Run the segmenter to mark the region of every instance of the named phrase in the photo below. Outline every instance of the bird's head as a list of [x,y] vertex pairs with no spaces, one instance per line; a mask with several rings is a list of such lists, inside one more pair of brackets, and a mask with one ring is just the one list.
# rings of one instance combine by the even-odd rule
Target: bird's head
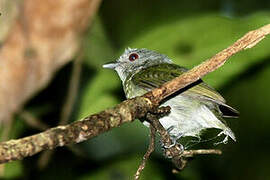
[[124,82],[127,76],[131,75],[129,74],[134,74],[138,72],[142,69],[155,65],[165,63],[172,63],[172,61],[166,56],[157,52],[145,49],[135,49],[127,48],[121,56],[114,62],[107,64],[103,65],[103,69],[104,68],[114,69],[118,74],[121,80]]

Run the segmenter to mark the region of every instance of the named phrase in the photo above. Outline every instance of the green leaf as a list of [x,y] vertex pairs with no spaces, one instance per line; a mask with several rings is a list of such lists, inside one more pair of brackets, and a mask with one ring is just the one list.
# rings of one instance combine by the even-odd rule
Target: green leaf
[[89,66],[91,66],[97,69],[103,68],[102,67],[102,65],[109,61],[113,61],[114,50],[113,49],[110,41],[108,37],[105,32],[103,25],[99,18],[96,18],[93,23],[91,27],[85,35],[83,41],[83,52],[85,56],[85,60],[84,62]]
[[23,174],[23,169],[22,162],[20,161],[15,161],[13,162],[7,163],[2,165],[4,168],[4,178],[10,179],[11,178],[17,178],[22,176]]
[[[258,13],[248,17],[231,19],[219,16],[215,14],[209,14],[199,15],[162,24],[150,30],[146,33],[131,40],[129,46],[139,48],[146,48],[158,51],[169,56],[177,64],[190,68],[201,63],[203,61],[211,57],[223,49],[224,49],[230,45],[239,38],[249,31],[259,27],[269,22],[270,14],[268,13]],[[240,53],[230,59],[226,64],[226,65],[214,72],[206,76],[206,81],[214,87],[219,87],[225,84],[234,77],[239,75],[251,66],[259,62],[264,58],[270,56],[270,51],[268,51],[268,47],[270,47],[270,40],[266,38],[260,44],[253,48]]]
[[121,101],[113,94],[113,90],[120,86],[121,85],[119,80],[116,74],[112,71],[107,70],[103,70],[98,72],[96,76],[95,76],[93,80],[86,82],[84,90],[81,94],[81,98],[82,100],[77,108],[78,108],[78,114],[79,118],[85,117],[86,116],[90,114],[96,113],[105,109],[106,108],[111,107]]

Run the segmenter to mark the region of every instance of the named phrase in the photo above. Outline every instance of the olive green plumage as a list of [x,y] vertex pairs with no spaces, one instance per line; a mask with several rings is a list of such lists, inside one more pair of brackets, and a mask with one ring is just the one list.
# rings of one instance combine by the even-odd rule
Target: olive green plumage
[[[174,64],[163,63],[165,64],[160,64],[156,65],[143,69],[139,72],[135,74],[130,74],[127,78],[127,79],[124,83],[124,90],[128,98],[130,98],[144,94],[147,91],[151,90],[160,86],[166,82],[171,80],[187,71],[187,69]],[[212,88],[206,84],[200,81],[200,83],[196,86],[191,87],[187,92],[183,92],[184,94],[189,93],[193,93],[195,96],[195,94],[218,101],[225,103],[225,101],[223,97],[217,92]],[[127,88],[128,83],[132,85],[132,88]],[[146,90],[142,93],[139,93],[140,89]],[[133,90],[137,87],[138,91]]]
[[[171,108],[171,113],[167,116],[161,118],[160,121],[163,126],[168,129],[171,136],[178,138],[186,136],[200,137],[202,130],[209,128],[216,128],[222,130],[220,134],[224,134],[225,136],[224,142],[227,142],[228,136],[235,140],[235,137],[233,133],[223,120],[222,117],[237,117],[237,111],[225,104],[224,98],[216,91],[201,80],[199,80],[166,99],[162,104],[166,106],[169,105]],[[145,49],[127,49],[124,53],[115,63],[104,65],[105,68],[111,68],[116,70],[122,81],[124,90],[127,98],[131,98],[145,94],[146,92],[158,87],[168,81],[169,81],[187,71],[187,69],[172,63],[172,62],[167,56]],[[146,121],[144,124],[147,125]]]

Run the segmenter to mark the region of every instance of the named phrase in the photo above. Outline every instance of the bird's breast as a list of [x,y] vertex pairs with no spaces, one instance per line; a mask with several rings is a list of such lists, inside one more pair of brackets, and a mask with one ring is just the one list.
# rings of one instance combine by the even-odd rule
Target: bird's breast
[[146,90],[140,87],[135,85],[132,80],[133,79],[127,79],[123,84],[123,88],[126,96],[127,98],[128,99],[133,98],[137,96],[141,96],[147,92]]

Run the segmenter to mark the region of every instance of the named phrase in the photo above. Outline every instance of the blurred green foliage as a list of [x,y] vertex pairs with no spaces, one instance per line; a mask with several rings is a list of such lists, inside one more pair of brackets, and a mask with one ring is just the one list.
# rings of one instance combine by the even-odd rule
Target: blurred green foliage
[[[101,65],[109,61],[113,61],[128,47],[146,48],[158,51],[169,56],[177,64],[191,68],[225,48],[247,32],[270,22],[269,1],[261,0],[256,2],[227,0],[219,1],[210,0],[200,1],[187,1],[135,0],[128,1],[121,0],[117,1],[104,1],[96,18],[91,28],[85,35],[83,43],[84,61],[83,69],[78,96],[71,119],[73,121],[115,105],[125,99],[120,82],[115,72],[103,69]],[[170,161],[163,158],[159,145],[143,173],[142,179],[257,179],[270,179],[269,165],[270,137],[269,133],[270,127],[269,115],[270,99],[270,50],[270,39],[268,37],[257,46],[240,53],[231,58],[223,67],[205,77],[205,81],[220,91],[226,99],[228,103],[240,111],[241,115],[239,119],[227,120],[237,137],[238,142],[217,146],[224,151],[223,156],[203,156],[195,158],[184,171],[176,175],[171,173],[172,165]],[[33,179],[131,179],[136,171],[148,144],[148,129],[137,121],[115,129],[100,136],[75,146],[84,153],[78,154],[74,153],[66,148],[57,149],[47,167],[38,171],[37,162],[40,155],[25,159],[24,161],[11,163],[6,166],[4,175],[6,178]],[[55,77],[51,84],[28,103],[26,109],[32,112],[39,118],[52,126],[57,125],[67,89],[68,81],[66,77],[70,77],[72,64],[67,64]],[[12,132],[12,138],[21,137],[38,132],[26,126],[18,116]],[[213,148],[213,142],[201,145],[205,148]]]

